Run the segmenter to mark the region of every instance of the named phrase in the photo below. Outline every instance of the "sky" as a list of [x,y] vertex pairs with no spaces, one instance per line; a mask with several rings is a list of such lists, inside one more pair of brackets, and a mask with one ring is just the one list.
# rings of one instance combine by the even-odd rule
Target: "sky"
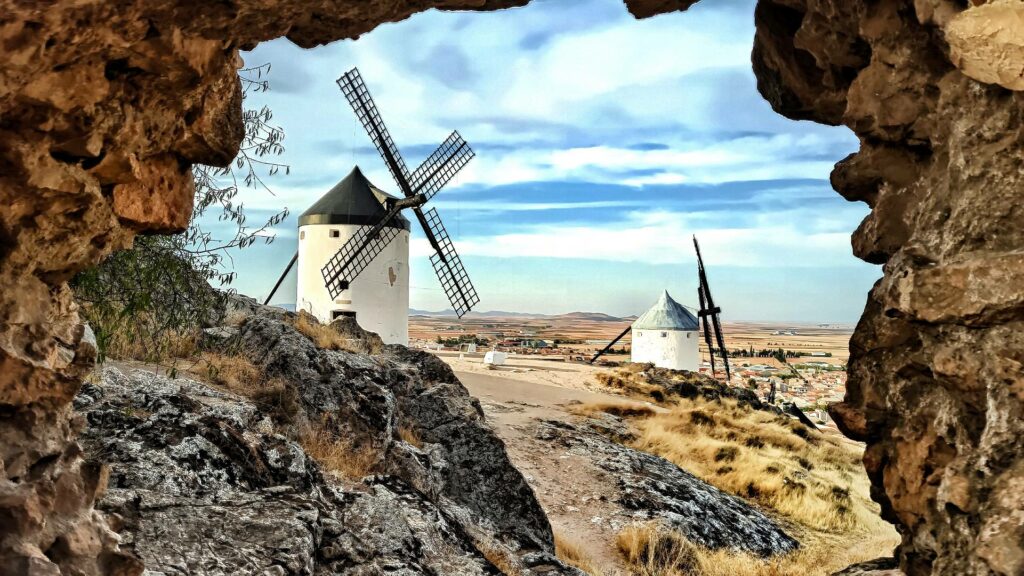
[[[486,13],[429,11],[379,28],[359,38],[304,51],[284,39],[264,43],[244,56],[247,65],[270,64],[269,91],[247,97],[246,107],[268,106],[286,135],[281,160],[290,171],[266,180],[273,192],[246,190],[241,195],[251,223],[286,206],[292,215],[274,230],[275,242],[248,248],[233,257],[237,290],[263,299],[296,249],[297,216],[358,164],[376,185],[395,192],[395,184],[334,81],[347,70],[357,66],[410,169],[417,165],[455,128],[475,150],[476,158],[429,203],[440,212],[482,300],[476,309],[554,314],[575,311],[598,311],[620,316],[643,313],[666,288],[679,302],[695,307],[697,279],[692,234],[700,240],[712,293],[729,321],[854,322],[860,315],[869,289],[882,271],[853,257],[849,236],[868,212],[866,205],[844,201],[827,183],[833,164],[858,148],[849,129],[788,120],[774,113],[757,91],[749,60],[753,36],[753,0],[719,0],[699,4],[687,11],[635,21],[618,0],[535,0],[526,7]],[[411,250],[411,307],[439,311],[449,306],[428,262],[430,246],[416,229]],[[294,302],[294,270],[273,301]]]

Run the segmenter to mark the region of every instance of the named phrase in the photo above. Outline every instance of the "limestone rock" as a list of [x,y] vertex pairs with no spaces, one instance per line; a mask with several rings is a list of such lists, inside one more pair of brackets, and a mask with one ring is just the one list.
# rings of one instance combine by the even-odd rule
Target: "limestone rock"
[[1024,4],[1016,0],[994,0],[971,7],[955,15],[945,27],[946,40],[950,45],[950,60],[964,75],[987,84],[997,84],[1012,90],[1024,90]]

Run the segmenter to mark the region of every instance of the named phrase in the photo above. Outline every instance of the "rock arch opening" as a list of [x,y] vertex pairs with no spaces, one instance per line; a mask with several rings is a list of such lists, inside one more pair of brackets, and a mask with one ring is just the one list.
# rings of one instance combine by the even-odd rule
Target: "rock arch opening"
[[[784,116],[850,127],[861,141],[860,151],[836,165],[831,183],[845,198],[864,201],[873,209],[852,237],[857,257],[884,265],[884,276],[872,290],[853,341],[846,401],[832,409],[846,434],[869,444],[864,461],[885,516],[904,534],[898,557],[907,574],[1020,574],[1024,567],[1021,485],[1024,387],[1024,203],[1020,202],[1022,130],[1020,29],[1024,8],[1007,0],[969,5],[949,0],[874,3],[819,0],[761,0],[757,6],[753,65],[761,93]],[[234,157],[241,134],[238,52],[282,35],[305,47],[351,37],[426,8],[492,10],[525,3],[517,0],[414,2],[399,7],[390,2],[271,2],[252,0],[199,6],[180,2],[65,4],[42,9],[32,3],[3,2],[0,32],[5,57],[0,69],[0,282],[0,452],[2,459],[0,567],[12,573],[133,573],[139,563],[116,550],[107,520],[92,508],[106,481],[103,467],[84,464],[74,439],[80,426],[69,405],[95,355],[89,332],[79,322],[66,282],[73,274],[130,242],[134,234],[179,230],[188,219],[192,202],[191,163],[222,164]],[[627,1],[637,17],[688,8],[692,2]]]

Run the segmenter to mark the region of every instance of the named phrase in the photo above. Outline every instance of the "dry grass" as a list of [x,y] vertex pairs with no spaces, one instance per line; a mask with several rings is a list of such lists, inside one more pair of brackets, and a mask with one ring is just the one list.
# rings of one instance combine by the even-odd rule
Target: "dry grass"
[[268,379],[261,370],[245,357],[238,355],[228,355],[211,352],[203,352],[193,371],[204,375],[214,384],[221,386],[234,393],[250,398],[261,411],[269,415],[278,423],[292,423],[301,410],[298,393],[287,381],[279,378]]
[[868,496],[868,482],[860,463],[860,452],[847,442],[808,429],[796,422],[768,412],[748,409],[729,399],[712,402],[699,399],[680,401],[667,413],[657,414],[638,421],[639,435],[633,447],[664,457],[723,490],[746,497],[807,527],[827,531],[846,531],[881,525],[876,508]]
[[496,544],[482,541],[475,541],[474,544],[480,554],[483,556],[503,574],[507,576],[525,576],[526,572],[520,567],[519,563],[511,552],[505,548]]
[[301,311],[295,318],[293,327],[306,336],[319,348],[357,353],[378,354],[382,351],[381,344],[372,338],[361,339],[347,336],[330,325],[320,323],[314,316]]
[[[134,360],[152,363],[163,363],[171,360],[194,357],[198,350],[199,331],[169,331],[156,342],[150,338],[142,337],[127,328],[109,336],[106,342],[104,352],[107,357],[125,360]],[[131,329],[146,330],[148,326],[144,326]]]
[[264,378],[263,372],[244,356],[223,354],[214,352],[203,352],[194,370],[207,376],[212,383],[225,387],[232,392],[246,396],[257,387],[262,385]]
[[[860,461],[862,449],[840,437],[811,430],[788,418],[742,406],[732,399],[713,401],[698,398],[678,400],[669,410],[632,418],[638,434],[630,446],[666,458],[716,487],[748,499],[791,522],[786,529],[801,542],[801,550],[767,560],[748,554],[722,550],[712,551],[693,546],[678,534],[650,525],[629,527],[619,536],[619,548],[636,575],[763,576],[829,574],[855,562],[890,554],[899,539],[893,527],[880,519],[877,505],[869,499],[870,485]],[[615,413],[620,409],[597,404],[580,406],[578,412],[608,411]]]
[[407,426],[401,425],[398,429],[398,433],[399,439],[417,448],[423,448],[423,442],[415,431]]
[[653,523],[629,525],[618,534],[617,545],[634,576],[804,576],[833,573],[851,564],[891,553],[892,547],[891,538],[876,538],[853,545],[849,543],[816,541],[811,543],[805,542],[802,548],[791,553],[770,558],[761,558],[752,554],[725,549],[711,550],[688,541],[683,535]]
[[570,412],[586,416],[591,416],[601,413],[606,413],[618,416],[631,418],[636,417],[648,417],[656,414],[656,410],[650,406],[636,402],[626,401],[611,401],[607,402],[602,402],[576,405],[569,408]]
[[317,347],[325,349],[348,351],[353,352],[357,351],[351,343],[349,339],[344,337],[328,325],[321,324],[314,318],[310,315],[305,313],[299,313],[294,322],[294,327],[300,332],[309,338]]
[[555,532],[554,536],[555,542],[555,549],[557,557],[565,563],[577,568],[591,576],[603,576],[603,572],[578,542],[562,534]]
[[618,534],[616,542],[617,547],[635,576],[689,576],[697,566],[696,547],[676,532],[663,529],[656,523],[628,525]]
[[320,463],[326,471],[337,477],[352,480],[358,480],[376,472],[379,460],[377,452],[368,447],[356,447],[350,440],[340,437],[321,426],[316,426],[304,431],[300,436],[299,441],[308,455]]

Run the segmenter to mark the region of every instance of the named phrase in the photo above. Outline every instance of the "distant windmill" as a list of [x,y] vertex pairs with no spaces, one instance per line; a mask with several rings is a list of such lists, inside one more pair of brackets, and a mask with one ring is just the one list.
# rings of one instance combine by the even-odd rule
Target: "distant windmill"
[[[731,380],[729,364],[719,317],[721,309],[715,306],[711,297],[705,270],[697,239],[693,236],[698,265],[698,298],[700,306],[696,317],[675,301],[665,292],[655,305],[624,330],[603,349],[593,356],[590,361],[591,365],[627,334],[634,330],[632,361],[651,361],[664,367],[693,366],[694,371],[698,365],[696,334],[702,319],[704,337],[709,349],[711,372],[715,373],[715,357],[716,353],[723,359],[727,383]],[[712,331],[717,345],[717,350],[712,344]]]
[[[357,69],[353,68],[338,79],[337,83],[389,169],[404,198],[393,198],[372,187],[357,169],[340,185],[347,201],[353,195],[352,190],[363,191],[362,197],[367,197],[365,189],[374,190],[383,203],[383,208],[365,210],[365,220],[320,270],[331,302],[336,301],[351,284],[408,225],[400,215],[401,211],[408,208],[412,209],[435,253],[429,258],[455,313],[461,318],[479,302],[478,296],[436,210],[432,208],[424,212],[421,207],[452,179],[475,155],[456,130],[411,174],[386,128],[374,103]],[[278,281],[265,303],[269,301],[297,258],[298,253]],[[335,200],[330,192],[321,202]],[[407,309],[400,312],[405,317]]]

